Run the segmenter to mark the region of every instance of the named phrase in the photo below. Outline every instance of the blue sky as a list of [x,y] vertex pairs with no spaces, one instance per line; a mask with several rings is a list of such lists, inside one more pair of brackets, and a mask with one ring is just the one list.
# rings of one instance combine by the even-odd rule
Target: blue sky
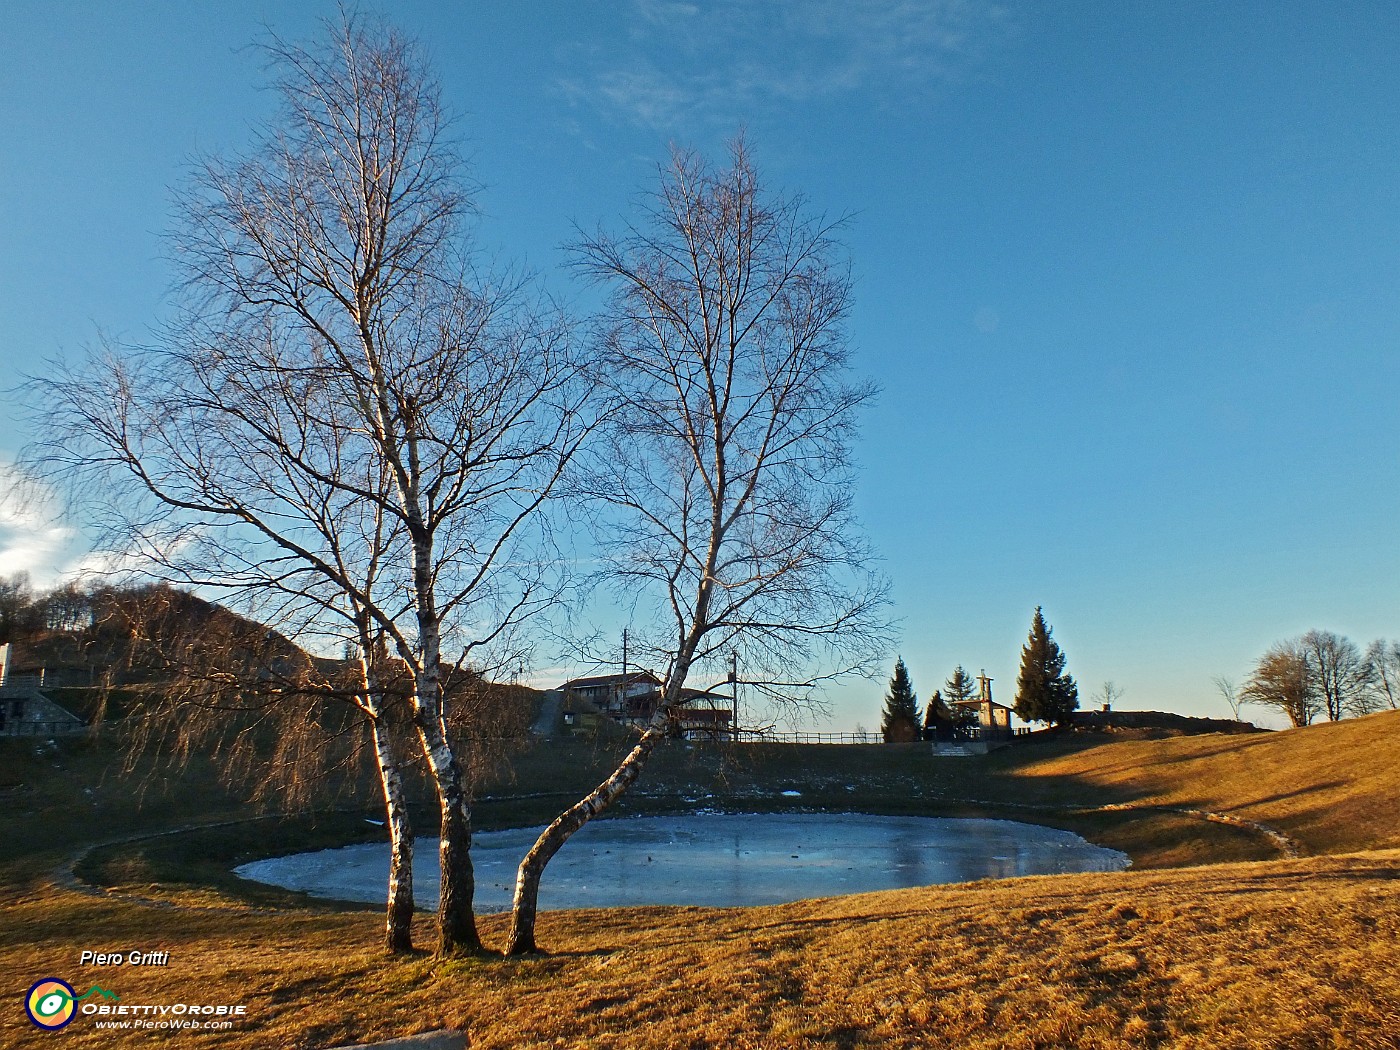
[[[1400,633],[1400,8],[1388,3],[1066,3],[870,0],[775,2],[637,0],[607,4],[394,2],[381,8],[430,47],[479,179],[482,246],[536,267],[562,296],[581,295],[558,265],[572,228],[616,220],[674,142],[714,152],[742,124],[772,185],[805,193],[815,210],[851,216],[846,236],[858,281],[851,333],[859,369],[883,388],[864,420],[860,512],[893,582],[903,653],[922,697],[961,663],[989,673],[1007,701],[1034,605],[1043,605],[1086,695],[1109,678],[1127,690],[1121,706],[1222,714],[1210,676],[1241,676],[1270,642],[1318,626],[1367,641]],[[251,42],[267,27],[304,39],[334,3],[10,1],[0,35],[7,61],[0,68],[0,385],[106,333],[138,341],[160,317],[173,274],[161,256],[171,189],[195,152],[239,150],[271,104]],[[0,508],[0,574],[26,567],[42,580],[83,554],[80,534]],[[837,691],[831,728],[877,724],[883,681]],[[0,415],[0,463],[28,440],[22,420]]]

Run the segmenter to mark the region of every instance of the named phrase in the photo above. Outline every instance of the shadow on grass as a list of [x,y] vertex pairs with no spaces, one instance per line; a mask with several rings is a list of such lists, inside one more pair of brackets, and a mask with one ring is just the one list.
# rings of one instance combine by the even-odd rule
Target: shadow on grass
[[[1130,805],[1149,793],[1139,785],[1094,782],[1109,766],[1094,767],[1093,774],[1027,774],[1028,767],[1112,745],[1112,740],[1069,734],[1024,742],[980,758],[939,758],[928,745],[746,745],[674,742],[657,754],[640,792],[625,797],[612,815],[687,815],[699,807],[735,812],[857,812],[892,815],[982,816],[1046,824],[1095,838],[1109,834],[1116,849],[1152,836],[1144,814],[1106,817],[1088,811],[1103,805]],[[200,815],[227,817],[231,798],[208,767],[195,765],[184,772],[190,790],[167,788],[143,802],[111,789],[120,758],[111,742],[75,742],[43,754],[24,752],[17,768],[35,817],[57,812],[48,830],[69,858],[75,845],[88,845],[71,870],[88,886],[150,900],[149,893],[171,893],[175,899],[150,901],[165,908],[205,891],[249,907],[327,912],[379,910],[377,905],[330,901],[241,880],[230,869],[253,859],[385,839],[384,829],[366,820],[383,814],[370,807],[291,817],[271,815],[220,821],[220,826],[175,830]],[[518,757],[516,772],[478,785],[477,826],[482,830],[540,824],[610,771],[630,739],[542,741]],[[435,812],[422,803],[414,808],[415,824],[427,835],[436,829]],[[16,813],[0,814],[0,839],[16,827]],[[1241,737],[1233,739],[1182,760],[1241,746]],[[94,842],[102,832],[134,832],[122,841]],[[1144,820],[1138,837],[1122,832],[1126,821]],[[1237,859],[1233,846],[1219,856]]]

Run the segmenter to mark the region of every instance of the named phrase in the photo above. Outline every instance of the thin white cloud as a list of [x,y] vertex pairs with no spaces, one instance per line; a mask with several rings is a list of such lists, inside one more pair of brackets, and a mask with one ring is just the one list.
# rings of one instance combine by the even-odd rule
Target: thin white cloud
[[64,575],[59,563],[65,560],[65,552],[72,535],[72,530],[57,527],[36,531],[13,530],[0,526],[0,577],[11,577],[25,573],[35,585],[47,586]]
[[35,586],[48,588],[71,574],[65,567],[71,559],[76,530],[62,523],[60,503],[53,491],[41,483],[26,477],[12,464],[0,462],[0,576],[10,577],[23,573],[28,575]]
[[81,555],[68,561],[61,566],[60,573],[61,577],[84,579],[98,577],[127,579],[149,575],[152,568],[152,560],[136,553],[99,550]]
[[660,0],[633,0],[635,16],[627,39],[605,53],[575,54],[584,71],[558,83],[564,94],[575,102],[587,102],[638,123],[667,130],[695,123],[732,125],[789,104],[833,98],[864,90],[877,97],[908,96],[965,75],[1006,32],[1009,20],[1004,8],[991,0],[805,0],[793,3],[717,0],[701,5]]
[[681,18],[694,17],[700,13],[700,5],[679,0],[634,0],[634,5],[640,17],[647,22],[665,24]]

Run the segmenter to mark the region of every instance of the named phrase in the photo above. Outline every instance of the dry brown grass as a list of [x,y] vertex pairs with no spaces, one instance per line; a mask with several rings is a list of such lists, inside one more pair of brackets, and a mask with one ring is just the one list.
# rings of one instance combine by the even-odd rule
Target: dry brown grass
[[1143,804],[1190,807],[1223,812],[1271,825],[1298,841],[1308,852],[1317,853],[1400,846],[1400,712],[1385,713],[1279,733],[1238,736],[1213,735],[1149,740],[1116,740],[1015,768],[1011,775],[1029,780],[1028,794],[1037,794],[1037,780],[1053,784],[1074,783],[1085,796],[1097,799],[1109,794]]
[[[0,893],[0,996],[0,1046],[178,1046],[314,1048],[447,1026],[466,1026],[476,1047],[1260,1047],[1400,1047],[1400,782],[1393,763],[1400,714],[1270,736],[1068,741],[1001,756],[981,766],[972,787],[991,798],[1100,804],[1129,802],[1219,810],[1276,825],[1325,857],[1221,863],[1220,858],[1268,855],[1251,837],[1160,812],[1083,824],[1086,834],[1127,847],[1151,863],[1207,866],[976,883],[747,909],[647,909],[546,914],[539,935],[554,954],[534,960],[385,960],[378,948],[378,921],[366,913],[310,910],[169,909],[74,893],[45,882],[33,861],[9,864],[18,879]],[[125,1002],[209,1001],[247,1003],[249,1019],[228,1033],[111,1032],[80,1018],[59,1037],[29,1028],[18,1002],[32,981],[50,975],[116,990]],[[85,948],[169,950],[165,969],[78,969],[78,953]],[[934,796],[969,790],[964,774],[937,784]],[[168,888],[162,892],[188,904],[217,898]],[[484,922],[487,939],[504,940],[500,917]],[[419,943],[430,943],[429,917],[420,915]]]
[[[1400,850],[1359,855],[1095,876],[1045,877],[866,895],[747,910],[653,909],[549,914],[540,931],[556,954],[527,961],[384,961],[363,915],[271,916],[189,911],[176,915],[65,894],[15,904],[0,944],[0,979],[8,991],[51,973],[114,989],[128,1002],[189,1000],[247,1003],[250,1019],[234,1032],[180,1035],[180,1045],[307,1048],[454,1025],[467,1026],[477,1047],[748,1047],[823,1046],[1039,1047],[1393,1047],[1400,1024]],[[77,970],[79,949],[107,946],[158,946],[172,953],[166,970]],[[80,1019],[66,1031],[65,1046],[94,1047],[163,1043],[154,1033],[99,1031]],[[4,1045],[47,1046],[55,1036],[26,1030],[15,1005],[5,1011],[0,1040]],[[502,923],[493,918],[486,932],[499,940]]]

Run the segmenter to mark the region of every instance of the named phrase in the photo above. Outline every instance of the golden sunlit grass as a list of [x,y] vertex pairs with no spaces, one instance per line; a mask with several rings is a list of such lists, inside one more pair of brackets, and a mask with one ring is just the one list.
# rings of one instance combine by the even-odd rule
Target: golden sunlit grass
[[[1392,1047],[1400,1025],[1400,850],[1373,854],[1109,875],[1045,877],[876,894],[742,910],[657,909],[549,914],[540,932],[555,954],[526,961],[384,961],[372,925],[364,915],[234,915],[206,912],[162,913],[68,894],[17,904],[6,922],[0,964],[6,986],[19,988],[58,969],[82,991],[90,981],[116,990],[126,1002],[246,1002],[250,1018],[238,1031],[180,1035],[181,1045],[311,1047],[451,1026],[466,1026],[477,1047],[605,1046],[1292,1047]],[[158,945],[172,953],[168,969],[76,970],[78,948]],[[154,1034],[101,1031],[80,1020],[63,1036],[69,1046],[147,1045]],[[0,1040],[38,1046],[55,1037],[21,1030],[11,1009]],[[486,933],[499,940],[502,922],[491,919]]]
[[1130,796],[1134,802],[1221,811],[1272,826],[1294,838],[1308,851],[1320,853],[1400,845],[1400,711],[1313,726],[1301,731],[1241,736],[1212,735],[1151,740],[1125,740],[1036,762],[1016,771],[1020,777],[1078,784],[1087,796],[1114,793]]
[[[1400,1016],[1400,785],[1393,763],[1400,713],[1278,735],[1151,740],[1075,738],[954,765],[867,749],[792,751],[725,775],[736,795],[796,783],[809,801],[903,783],[906,811],[962,811],[953,798],[1063,805],[1148,805],[1210,809],[1276,825],[1317,855],[1294,860],[1218,861],[1274,852],[1259,836],[1160,811],[1068,815],[1055,820],[1154,864],[1204,866],[1023,879],[874,894],[756,909],[644,909],[546,914],[538,931],[551,956],[526,960],[389,960],[380,955],[377,915],[298,906],[272,911],[237,910],[215,890],[160,890],[178,901],[220,902],[219,909],[159,908],[57,888],[38,869],[82,839],[97,840],[114,828],[63,822],[61,805],[42,806],[43,790],[26,797],[50,817],[34,851],[15,850],[16,812],[3,816],[9,889],[0,894],[0,989],[12,1006],[0,1009],[0,1046],[51,1046],[57,1037],[29,1028],[18,1005],[25,989],[44,975],[112,988],[127,1002],[245,1002],[249,1019],[228,1033],[101,1032],[81,1018],[60,1037],[73,1047],[166,1045],[312,1048],[453,1026],[466,1026],[476,1047],[777,1047],[790,1046],[1075,1047],[1396,1047]],[[84,949],[169,950],[164,969],[78,969],[78,953]],[[171,800],[170,825],[215,801]],[[69,770],[53,791],[87,798]],[[660,786],[683,788],[684,771],[661,769]],[[503,920],[483,922],[490,943],[503,941]],[[429,916],[419,916],[417,940],[430,944]],[[137,867],[126,886],[156,869]]]

